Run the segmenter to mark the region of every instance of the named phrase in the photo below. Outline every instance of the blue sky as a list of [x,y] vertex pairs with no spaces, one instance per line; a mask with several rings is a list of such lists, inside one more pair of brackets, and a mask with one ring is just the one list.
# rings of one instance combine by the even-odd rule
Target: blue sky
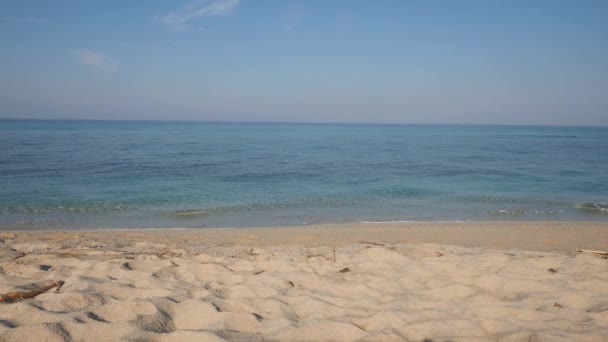
[[405,1],[255,0],[151,1],[22,1],[0,2],[0,117],[23,118],[139,119],[318,122],[437,123],[608,125],[608,1],[488,1]]

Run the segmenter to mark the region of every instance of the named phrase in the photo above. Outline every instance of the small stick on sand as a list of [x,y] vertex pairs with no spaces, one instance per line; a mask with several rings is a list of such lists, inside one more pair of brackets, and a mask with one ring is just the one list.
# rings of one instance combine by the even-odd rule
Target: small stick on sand
[[38,295],[46,292],[51,289],[56,287],[58,293],[65,282],[61,280],[48,285],[41,288],[42,289],[27,291],[23,291],[13,292],[1,295],[0,296],[0,302],[9,303],[13,303],[18,302],[22,300],[32,298]]
[[252,249],[249,249],[251,250],[246,252],[246,253],[253,256],[257,256],[261,254],[254,252],[254,251],[253,247]]
[[434,252],[436,253],[438,257],[440,257],[446,254],[436,251]]
[[584,252],[589,253],[603,255],[607,255],[608,257],[608,252],[604,251],[590,250],[577,249],[576,252]]
[[356,327],[364,331],[367,331],[364,327],[351,321],[351,325],[352,324]]
[[358,243],[363,244],[373,245],[378,246],[385,246],[385,244],[369,241],[358,241]]
[[13,260],[14,260],[27,256],[25,255],[29,255],[27,254],[22,252],[18,252],[20,253],[14,257],[13,256]]

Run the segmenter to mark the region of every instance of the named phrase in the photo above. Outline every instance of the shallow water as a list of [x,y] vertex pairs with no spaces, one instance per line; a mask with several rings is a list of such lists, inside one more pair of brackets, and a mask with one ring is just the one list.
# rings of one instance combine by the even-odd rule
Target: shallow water
[[0,125],[0,227],[6,229],[85,228],[110,227],[201,227],[291,225],[337,222],[430,220],[608,220],[608,128],[505,126],[317,124],[89,121],[45,121],[1,120]]

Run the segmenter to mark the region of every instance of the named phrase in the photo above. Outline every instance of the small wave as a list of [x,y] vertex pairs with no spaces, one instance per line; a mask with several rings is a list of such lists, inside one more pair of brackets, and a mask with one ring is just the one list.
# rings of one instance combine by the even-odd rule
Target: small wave
[[178,211],[174,211],[167,213],[165,213],[165,217],[166,216],[181,218],[188,218],[201,217],[208,216],[209,212],[205,210],[176,210]]
[[363,196],[372,196],[384,198],[409,198],[424,197],[428,197],[440,194],[440,192],[432,190],[426,189],[417,188],[401,187],[393,187],[389,188],[384,188],[372,189],[365,192]]
[[495,135],[496,138],[505,139],[519,138],[542,139],[573,139],[578,137],[575,135],[570,135],[550,134],[499,134]]
[[355,198],[330,197],[328,198],[321,198],[309,199],[293,202],[262,202],[245,204],[230,206],[223,206],[207,208],[193,209],[182,209],[163,213],[163,216],[185,218],[192,218],[203,217],[211,215],[217,215],[244,212],[283,209],[295,209],[316,207],[329,208],[348,206],[360,202]]
[[513,216],[534,215],[552,215],[556,212],[552,210],[535,210],[513,209],[501,209],[499,210],[491,210],[487,213],[491,216]]
[[282,172],[247,172],[234,175],[226,176],[222,177],[222,180],[229,182],[262,182],[266,181],[273,182],[277,181],[279,179],[297,179],[299,180],[319,177],[319,174],[312,172],[307,172],[301,171],[297,172],[287,171]]
[[132,208],[131,206],[120,204],[92,204],[88,205],[66,205],[44,206],[12,206],[0,208],[0,214],[41,214],[64,213],[89,213],[93,214],[97,213],[120,212],[126,211]]
[[462,195],[460,196],[455,196],[456,199],[468,202],[485,203],[514,203],[518,201],[516,198],[510,197],[499,196],[481,195]]
[[208,208],[204,209],[191,209],[177,210],[163,213],[163,215],[169,217],[187,219],[192,218],[190,219],[205,217],[212,215],[217,215],[261,210],[268,210],[278,208],[288,208],[289,204],[254,204],[256,203],[248,205],[240,205]]
[[58,221],[50,220],[19,220],[21,221],[4,222],[0,222],[0,224],[8,228],[17,230],[26,229],[58,229],[62,227],[62,223]]
[[509,204],[532,207],[534,206],[551,207],[560,207],[571,206],[571,202],[557,200],[557,199],[538,198],[530,197],[517,197],[501,196],[481,195],[474,194],[472,195],[462,195],[451,197],[455,200],[476,203],[481,203],[494,204],[497,206],[503,204],[507,207]]
[[588,202],[590,203],[586,203],[578,204],[574,207],[577,209],[586,212],[598,214],[608,214],[608,204],[594,203]]

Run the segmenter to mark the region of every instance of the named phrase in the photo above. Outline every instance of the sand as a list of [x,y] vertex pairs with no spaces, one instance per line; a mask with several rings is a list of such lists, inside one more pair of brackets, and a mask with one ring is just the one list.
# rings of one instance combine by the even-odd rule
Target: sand
[[299,227],[198,230],[160,230],[0,232],[0,293],[27,290],[59,280],[66,281],[60,292],[50,291],[30,299],[11,304],[0,304],[0,341],[405,341],[608,341],[608,260],[597,255],[574,252],[577,248],[608,249],[608,223],[578,222],[489,222],[433,223],[360,224]]

